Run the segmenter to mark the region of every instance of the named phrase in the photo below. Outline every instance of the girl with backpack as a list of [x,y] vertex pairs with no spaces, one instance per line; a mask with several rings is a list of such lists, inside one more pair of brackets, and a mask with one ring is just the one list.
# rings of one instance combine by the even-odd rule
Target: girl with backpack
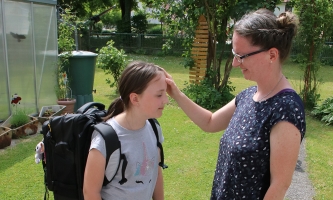
[[[121,75],[118,86],[119,97],[112,102],[108,110],[108,115],[105,119],[106,123],[110,124],[117,134],[121,145],[121,153],[125,155],[128,163],[125,172],[126,178],[124,182],[121,170],[118,170],[113,180],[108,184],[103,187],[103,179],[112,173],[112,164],[109,163],[106,169],[106,145],[102,136],[96,130],[93,134],[89,153],[86,165],[83,190],[85,199],[97,199],[114,200],[129,199],[148,200],[152,199],[157,200],[164,200],[164,195],[162,170],[159,166],[160,159],[160,148],[156,147],[157,139],[151,126],[148,119],[161,117],[164,107],[168,102],[168,98],[166,94],[166,77],[163,69],[156,65],[149,63],[138,61],[134,61],[127,66]],[[160,127],[157,125],[159,141],[163,142],[164,139]]]

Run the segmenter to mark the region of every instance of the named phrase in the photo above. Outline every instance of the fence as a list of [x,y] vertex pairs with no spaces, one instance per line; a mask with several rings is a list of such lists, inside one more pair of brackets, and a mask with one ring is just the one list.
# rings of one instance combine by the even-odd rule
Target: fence
[[[173,42],[173,48],[170,54],[179,55],[186,49],[182,46],[183,38],[182,36],[174,37],[168,37],[161,34],[147,34],[125,33],[104,33],[102,34],[93,34],[86,38],[81,39],[80,43],[81,49],[96,52],[102,47],[106,45],[107,41],[112,39],[114,42],[114,46],[120,49],[124,49],[125,52],[137,52],[137,53],[157,55],[162,52],[162,48],[164,43],[169,39]],[[320,54],[320,59],[327,64],[333,65],[333,42],[326,42]],[[303,50],[301,44],[294,43],[292,47],[291,53],[290,57],[294,57],[298,54]],[[229,54],[231,46],[225,45],[225,54]],[[220,42],[217,46],[217,51],[221,53],[222,46]]]
[[[114,46],[120,49],[124,49],[127,52],[134,52],[141,51],[147,54],[152,54],[157,53],[162,51],[163,44],[170,38],[165,36],[161,34],[145,34],[123,33],[111,33],[107,34],[94,34],[89,37],[89,45],[87,49],[91,51],[95,52],[102,47],[106,45],[107,41],[112,40],[114,41]],[[173,42],[173,49],[174,53],[181,54],[184,49],[182,46],[183,39],[180,37],[171,38]]]

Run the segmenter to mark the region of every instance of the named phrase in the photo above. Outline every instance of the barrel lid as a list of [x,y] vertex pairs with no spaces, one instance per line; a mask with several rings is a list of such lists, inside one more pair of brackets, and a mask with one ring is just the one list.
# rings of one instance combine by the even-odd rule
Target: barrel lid
[[[86,51],[72,51],[72,56],[74,57],[78,57],[83,56],[81,57],[93,56],[97,56],[98,54],[92,52]],[[68,55],[68,52],[62,52],[62,53],[57,56],[60,56]]]
[[72,51],[72,55],[75,56],[97,56],[98,54],[92,52],[86,51]]

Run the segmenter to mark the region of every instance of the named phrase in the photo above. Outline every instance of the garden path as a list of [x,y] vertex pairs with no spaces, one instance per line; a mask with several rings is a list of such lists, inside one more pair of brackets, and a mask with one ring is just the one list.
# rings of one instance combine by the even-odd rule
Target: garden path
[[285,199],[290,200],[312,200],[315,194],[315,191],[307,173],[307,166],[305,160],[306,156],[306,152],[305,147],[306,143],[305,138],[301,144],[301,146],[298,158],[291,185],[289,188],[285,197]]

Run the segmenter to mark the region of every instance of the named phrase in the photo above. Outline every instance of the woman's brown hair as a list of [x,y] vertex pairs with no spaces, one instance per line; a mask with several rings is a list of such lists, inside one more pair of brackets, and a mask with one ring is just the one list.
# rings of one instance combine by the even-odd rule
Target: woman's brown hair
[[245,15],[236,23],[234,27],[234,31],[241,36],[248,38],[254,46],[260,46],[263,50],[268,50],[273,47],[278,49],[280,56],[280,61],[282,62],[286,60],[289,55],[291,49],[292,41],[297,32],[298,23],[298,19],[296,15],[290,12],[281,13],[277,18],[272,11],[265,9],[260,9]]

